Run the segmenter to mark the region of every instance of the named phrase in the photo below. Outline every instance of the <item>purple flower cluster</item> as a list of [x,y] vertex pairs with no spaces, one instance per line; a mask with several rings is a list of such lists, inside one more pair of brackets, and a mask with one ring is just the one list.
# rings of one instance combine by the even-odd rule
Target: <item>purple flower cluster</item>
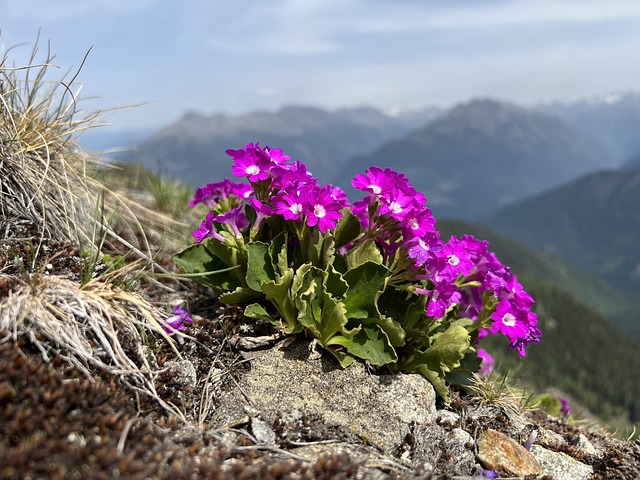
[[[533,299],[525,292],[515,276],[487,248],[488,244],[469,235],[443,242],[435,226],[436,222],[423,194],[416,191],[405,176],[389,168],[383,169],[374,166],[352,179],[352,185],[367,194],[363,199],[354,203],[350,210],[361,222],[365,236],[354,240],[372,239],[380,246],[386,265],[399,264],[401,272],[392,271],[391,285],[412,282],[414,291],[426,297],[426,315],[432,318],[442,318],[456,306],[455,316],[477,320],[480,339],[488,333],[505,335],[520,356],[524,356],[529,342],[537,343],[540,336],[536,316],[531,310]],[[299,226],[316,227],[323,233],[335,228],[344,208],[350,207],[344,191],[330,185],[321,186],[301,162],[294,162],[280,150],[249,143],[243,149],[226,151],[233,159],[232,171],[236,177],[247,177],[249,184],[233,182],[227,179],[198,189],[190,205],[204,204],[211,209],[199,228],[192,233],[198,243],[210,236],[221,242],[229,242],[229,234],[238,238],[249,224],[246,214],[247,204],[255,213],[251,231],[257,230],[266,218],[278,216]],[[490,294],[497,303],[485,306],[485,293]],[[354,245],[348,244],[341,248],[345,250]],[[216,210],[223,202],[224,210]],[[393,261],[402,258],[402,262]]]
[[493,356],[485,350],[481,348],[477,348],[477,354],[481,361],[480,369],[478,373],[481,375],[488,375],[492,373],[494,366],[495,362]]
[[[293,162],[279,149],[273,149],[267,146],[261,148],[258,144],[248,143],[244,149],[234,150],[230,149],[226,152],[235,161],[231,168],[235,176],[248,178],[250,184],[232,182],[227,179],[223,182],[208,185],[197,190],[192,206],[202,202],[210,207],[223,198],[236,197],[249,203],[259,217],[254,227],[259,225],[263,219],[271,215],[281,215],[284,219],[303,222],[310,227],[317,226],[322,233],[334,228],[341,217],[340,210],[349,206],[346,195],[339,188],[331,186],[320,186],[302,162]],[[220,239],[215,227],[216,223],[227,224],[234,235],[239,235],[239,229],[247,226],[245,214],[241,211],[245,204],[241,203],[227,215],[220,216],[208,215],[199,228],[193,234],[198,243],[209,236]]]
[[558,397],[558,401],[559,400],[561,404],[560,413],[562,414],[565,419],[569,416],[572,410],[572,409],[567,399],[563,397]]
[[487,242],[477,240],[472,236],[466,235],[459,239],[454,236],[446,243],[440,239],[431,210],[426,207],[426,198],[413,188],[405,176],[390,169],[371,167],[366,173],[357,175],[351,182],[354,187],[369,194],[361,201],[355,202],[352,209],[368,232],[368,236],[375,239],[389,256],[399,248],[404,248],[409,256],[422,271],[415,278],[428,281],[429,288],[416,288],[415,292],[428,296],[426,311],[427,315],[434,318],[442,318],[449,308],[456,304],[465,317],[477,320],[483,306],[483,292],[490,291],[498,301],[496,309],[491,315],[492,322],[490,329],[481,329],[480,336],[501,333],[509,338],[511,348],[517,350],[520,356],[525,356],[527,343],[539,341],[540,334],[535,313],[530,310],[534,300],[523,290],[516,277],[487,248]]
[[245,199],[252,193],[251,186],[245,183],[232,182],[230,179],[226,178],[220,182],[210,183],[204,186],[197,188],[193,199],[188,205],[192,208],[201,203],[206,205],[207,207],[212,208],[221,201],[235,197]]
[[179,306],[175,306],[172,311],[174,315],[164,320],[164,324],[162,327],[168,335],[173,335],[174,333],[184,331],[186,327],[184,323],[193,323],[191,316],[187,310]]

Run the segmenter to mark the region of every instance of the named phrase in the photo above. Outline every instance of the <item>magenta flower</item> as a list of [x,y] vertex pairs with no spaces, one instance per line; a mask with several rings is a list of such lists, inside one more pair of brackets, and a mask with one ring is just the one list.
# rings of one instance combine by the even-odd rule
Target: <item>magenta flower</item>
[[170,335],[172,335],[177,332],[184,331],[186,327],[185,327],[184,323],[193,323],[193,319],[187,310],[179,306],[175,306],[171,312],[175,315],[164,320],[164,325],[162,325],[163,330]]
[[248,226],[249,224],[243,212],[243,205],[240,205],[221,215],[215,216],[211,222],[222,223],[230,226],[232,231],[237,238],[242,236],[239,229]]
[[308,196],[308,191],[305,189],[297,189],[298,184],[296,183],[287,190],[282,190],[272,198],[273,207],[278,214],[283,215],[286,220],[295,220],[300,219],[304,211],[304,205]]
[[383,171],[380,167],[372,166],[363,174],[358,174],[353,178],[351,183],[353,187],[377,196],[390,192],[395,186],[397,174],[388,168]]
[[270,160],[276,164],[282,164],[290,160],[290,156],[284,155],[282,150],[278,148],[270,148],[269,146],[265,146],[263,150],[266,155],[270,158]]
[[442,318],[445,314],[447,309],[453,304],[457,304],[460,299],[461,295],[458,291],[455,284],[444,281],[436,284],[434,288],[430,293],[430,297],[426,305],[426,311],[427,315],[433,318]]
[[193,199],[188,205],[193,208],[196,205],[202,203],[211,208],[219,201],[227,199],[230,195],[234,195],[240,199],[246,199],[253,191],[252,187],[247,183],[233,182],[230,179],[226,178],[220,182],[210,183],[204,186],[197,188]]
[[308,226],[312,227],[317,225],[321,232],[324,233],[329,229],[335,229],[338,220],[342,217],[341,211],[342,205],[332,197],[331,186],[321,188],[316,188],[311,191],[307,197],[304,206],[304,212],[306,216],[306,222]]
[[412,188],[408,190],[395,189],[387,195],[381,197],[381,213],[386,213],[395,219],[401,222],[405,221],[407,217],[411,215],[416,208],[420,208],[415,196],[416,192]]
[[404,234],[405,238],[418,237],[422,236],[428,232],[435,232],[435,225],[436,221],[432,214],[432,211],[426,207],[421,208],[417,208],[410,211],[405,218]]
[[415,237],[406,242],[405,246],[407,249],[408,255],[414,260],[416,264],[421,265],[421,264],[428,265],[430,260],[436,252],[441,251],[442,245],[438,238],[438,234],[434,232],[428,232],[421,237]]
[[485,478],[493,480],[494,479],[498,478],[499,473],[495,470],[484,470],[483,468],[482,472],[482,476]]
[[465,247],[465,243],[460,241],[454,236],[452,236],[449,242],[443,245],[443,252],[447,260],[447,266],[451,273],[452,278],[455,279],[460,274],[466,276],[471,274],[475,266],[470,257],[469,253]]
[[369,215],[368,210],[370,203],[369,203],[373,196],[366,196],[364,199],[356,201],[351,205],[351,211],[359,220],[364,229],[368,229],[370,225],[369,224]]
[[558,397],[558,399],[561,403],[561,406],[560,411],[565,419],[569,416],[572,410],[572,409],[567,399],[563,397]]
[[227,242],[224,237],[223,237],[215,230],[215,226],[213,224],[215,215],[211,210],[206,216],[199,228],[194,231],[192,235],[195,239],[195,243],[201,243],[204,239],[209,237],[214,238],[223,243]]
[[494,360],[493,356],[484,349],[480,348],[477,350],[477,354],[481,361],[480,369],[478,373],[481,375],[489,375],[493,370],[494,364]]
[[340,208],[346,208],[350,206],[349,200],[346,194],[340,187],[329,185],[331,193],[331,197],[342,207]]
[[230,149],[225,152],[234,159],[234,165],[230,168],[236,177],[248,177],[250,182],[257,182],[261,180],[266,180],[269,176],[269,169],[271,165],[271,160],[256,143],[255,147],[251,142],[243,149],[236,150]]
[[293,190],[303,190],[316,184],[317,180],[308,173],[305,165],[299,162],[296,162],[285,166],[281,165],[273,167],[271,171],[270,196],[274,196],[283,191],[291,192]]
[[508,300],[504,299],[498,303],[496,310],[491,316],[493,322],[490,329],[493,334],[500,333],[508,337],[512,344],[515,345],[518,339],[524,339],[528,331],[526,312],[515,308]]

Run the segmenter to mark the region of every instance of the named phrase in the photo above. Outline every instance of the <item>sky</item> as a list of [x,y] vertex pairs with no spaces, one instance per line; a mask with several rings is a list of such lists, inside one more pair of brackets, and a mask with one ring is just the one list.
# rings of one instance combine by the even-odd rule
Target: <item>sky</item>
[[185,112],[241,114],[260,109],[273,111],[290,104],[310,105],[331,109],[369,105],[391,112],[434,106],[446,107],[478,97],[489,97],[526,105],[542,101],[567,101],[594,95],[640,90],[640,1],[634,0],[249,0],[0,0],[0,49],[16,67],[26,64],[39,33],[37,60],[44,61],[48,46],[55,55],[53,74],[72,78],[82,64],[75,82],[83,111],[141,105],[112,112],[108,119],[115,129],[147,129],[163,127],[177,121]]

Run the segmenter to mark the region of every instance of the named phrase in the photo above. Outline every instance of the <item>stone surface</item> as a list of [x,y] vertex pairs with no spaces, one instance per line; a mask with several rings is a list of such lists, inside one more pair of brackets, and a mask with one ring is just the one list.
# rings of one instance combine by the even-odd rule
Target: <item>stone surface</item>
[[273,423],[277,419],[287,422],[294,422],[304,417],[315,416],[321,423],[338,427],[344,433],[379,448],[388,453],[393,451],[403,442],[413,424],[429,424],[435,421],[435,393],[431,384],[419,375],[374,375],[368,372],[363,364],[356,362],[346,369],[341,368],[333,356],[326,353],[316,360],[310,359],[309,342],[296,341],[291,345],[260,352],[251,359],[251,371],[244,374],[237,387],[223,394],[215,415],[215,424],[224,425],[243,415],[245,405],[249,405],[259,412],[263,420]]
[[492,429],[487,429],[478,436],[478,458],[486,469],[493,470],[515,476],[537,475],[542,472],[542,468],[533,455],[513,439],[499,432]]
[[413,469],[425,472],[445,472],[449,475],[460,476],[481,474],[481,470],[476,461],[473,449],[473,439],[469,433],[461,429],[454,429],[448,432],[438,425],[419,425],[414,430],[413,461]]
[[572,443],[575,447],[579,449],[584,453],[588,455],[593,455],[597,456],[601,454],[588,439],[585,435],[581,433],[575,439]]
[[473,444],[473,437],[469,433],[464,430],[460,428],[454,428],[450,434],[451,438],[459,443],[463,446],[469,444]]
[[437,410],[436,415],[436,422],[441,425],[448,425],[453,426],[457,424],[460,420],[460,415],[454,412],[442,409],[441,410]]
[[541,446],[557,448],[567,443],[563,437],[559,434],[548,429],[544,428],[538,428],[538,435],[535,443],[540,444]]
[[554,480],[587,480],[591,478],[593,474],[593,469],[591,466],[584,464],[565,454],[560,452],[553,452],[538,445],[532,445],[531,452],[542,467],[545,474],[552,476]]
[[377,453],[371,449],[362,446],[339,442],[340,443],[310,445],[296,448],[291,450],[291,453],[311,461],[315,459],[331,457],[343,457],[347,456],[355,461],[359,462],[362,466],[360,474],[353,476],[357,479],[370,480],[387,480],[393,477],[393,473],[398,477],[410,471],[407,467],[395,462],[390,461],[389,457]]

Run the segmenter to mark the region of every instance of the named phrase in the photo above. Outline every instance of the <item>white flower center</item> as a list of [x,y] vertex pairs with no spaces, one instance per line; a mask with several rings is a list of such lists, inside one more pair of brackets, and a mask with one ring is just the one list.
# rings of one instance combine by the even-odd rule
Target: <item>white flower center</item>
[[246,168],[246,173],[249,175],[256,175],[260,173],[260,170],[258,166],[256,165],[251,165]]
[[419,229],[420,225],[417,219],[413,218],[408,221],[409,225],[412,230],[416,230]]
[[316,217],[321,218],[325,217],[326,216],[326,212],[325,207],[319,204],[316,204],[314,207],[314,213]]
[[380,186],[371,184],[373,185],[369,185],[368,187],[374,194],[378,195],[381,193],[381,189]]
[[302,211],[302,205],[298,203],[293,203],[289,208],[290,211],[294,214],[299,215]]
[[516,318],[513,314],[509,313],[507,313],[502,317],[502,322],[505,326],[510,327],[511,327],[515,326],[516,322]]
[[438,290],[434,290],[432,293],[431,298],[433,302],[436,302],[438,300],[440,293]]
[[457,266],[460,262],[459,258],[455,255],[451,254],[453,255],[449,255],[448,259],[448,263],[453,266]]
[[393,213],[398,214],[402,212],[403,210],[401,206],[398,202],[394,201],[389,204],[389,208]]

